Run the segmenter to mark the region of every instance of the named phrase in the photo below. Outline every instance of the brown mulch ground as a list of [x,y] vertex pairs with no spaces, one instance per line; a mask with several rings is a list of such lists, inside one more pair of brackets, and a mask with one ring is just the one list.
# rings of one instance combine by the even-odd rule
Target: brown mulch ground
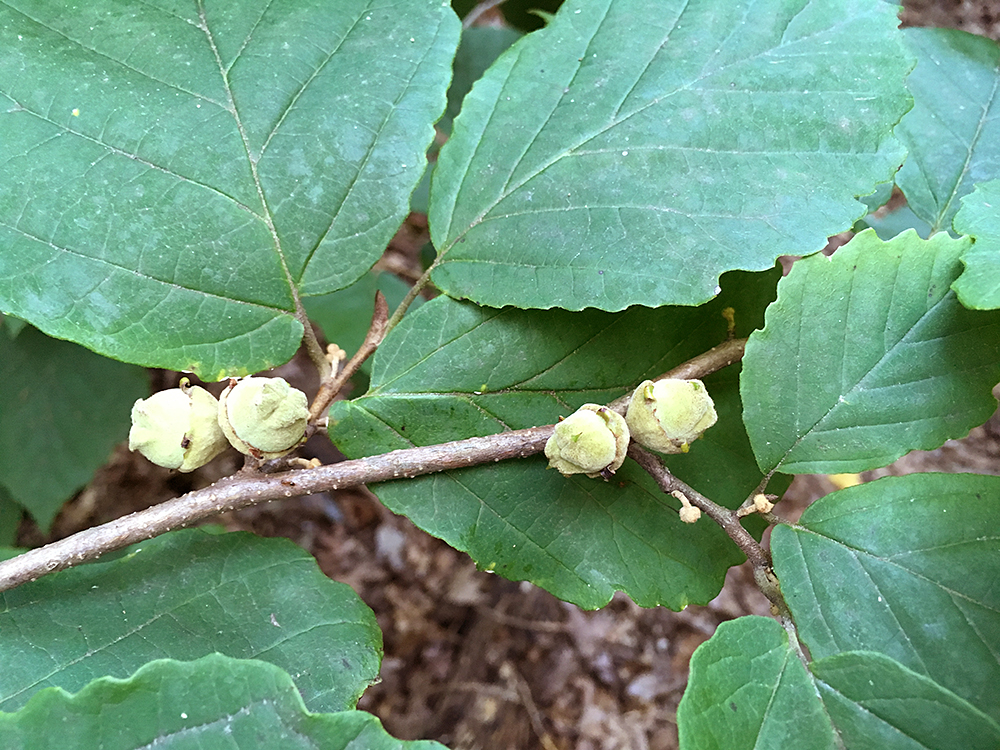
[[[722,594],[706,607],[693,606],[678,614],[664,609],[642,609],[620,594],[602,611],[584,612],[529,584],[512,582],[476,570],[470,559],[386,510],[368,491],[356,490],[277,502],[223,518],[227,527],[289,537],[314,554],[325,573],[352,586],[376,613],[386,643],[380,683],[367,691],[359,706],[379,716],[389,731],[400,738],[435,738],[454,749],[525,750],[668,750],[677,746],[676,709],[685,685],[690,654],[725,620],[750,613],[768,615],[768,607],[745,567],[732,569]],[[237,469],[238,457],[229,454],[193,475],[170,474],[120,448],[91,484],[60,514],[53,536],[59,537],[205,485]],[[954,441],[931,454],[913,454],[889,469],[864,476],[932,469],[1000,473],[1000,423],[995,420],[963,441]],[[903,19],[909,24],[955,26],[1000,39],[1000,2],[936,2],[911,0]],[[421,245],[425,228],[418,217],[407,226],[385,263],[393,272],[412,277],[413,250]],[[808,502],[835,488],[826,477],[799,477],[777,510],[794,518]],[[308,368],[293,360],[283,374],[301,387]],[[44,541],[36,530],[24,526],[20,542],[33,545]],[[175,373],[154,373],[156,387],[174,386]],[[329,444],[310,446],[325,462],[336,459]]]

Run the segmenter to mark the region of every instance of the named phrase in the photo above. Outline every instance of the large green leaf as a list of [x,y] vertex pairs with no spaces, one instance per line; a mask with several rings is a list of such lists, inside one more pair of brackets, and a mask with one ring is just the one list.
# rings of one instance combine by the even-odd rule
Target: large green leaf
[[1000,725],[966,701],[931,680],[876,652],[848,652],[817,659],[806,667],[779,623],[761,617],[745,617],[721,624],[713,637],[697,649],[691,661],[689,684],[677,712],[681,750],[765,750],[846,748],[853,750],[990,750],[1000,744]]
[[742,388],[747,428],[760,467],[794,474],[855,472],[885,465],[912,449],[932,449],[984,422],[997,407],[989,389],[1000,379],[1000,313],[966,311],[949,288],[961,271],[960,256],[969,246],[968,238],[956,240],[943,233],[924,241],[911,231],[885,243],[868,229],[829,257],[817,255],[798,262],[778,286],[778,301],[768,310],[765,328],[752,334],[746,350]]
[[443,105],[460,26],[449,7],[438,0],[303,2],[296,0],[213,0],[203,3],[96,1],[73,6],[36,0],[15,0],[0,7],[0,93],[6,103],[0,110],[0,306],[53,334],[127,361],[194,371],[211,380],[233,372],[255,371],[289,359],[303,332],[293,315],[295,294],[323,294],[354,282],[378,258],[408,209],[409,194],[425,169],[424,153]]
[[976,475],[916,474],[889,478],[839,491],[813,504],[803,515],[799,527],[780,526],[774,530],[771,543],[776,573],[803,640],[814,659],[852,650],[877,651],[956,694],[996,721],[1000,719],[1000,609],[1000,556],[998,549],[1000,506],[1000,478]]
[[919,58],[917,66],[906,82],[914,100],[914,107],[900,122],[896,132],[910,152],[896,179],[913,211],[931,226],[931,231],[948,230],[959,207],[959,199],[971,192],[975,184],[1000,177],[1000,46],[994,41],[953,29],[929,28],[909,28],[904,33],[908,48]]
[[976,309],[1000,309],[1000,179],[978,185],[974,192],[962,199],[962,207],[954,221],[955,230],[974,237],[974,245],[961,257],[966,269],[952,286],[965,306]]
[[830,235],[848,228],[866,212],[856,199],[893,177],[905,153],[889,132],[911,103],[902,81],[911,64],[899,39],[892,5],[865,0],[692,3],[679,0],[575,0],[565,3],[549,26],[526,37],[501,56],[466,98],[450,139],[441,151],[432,184],[430,219],[432,238],[443,259],[432,278],[449,295],[496,306],[622,309],[630,305],[700,304],[713,296],[721,272],[731,269],[766,269],[783,253],[801,254],[821,249]]
[[106,462],[115,445],[127,436],[130,410],[134,401],[149,394],[147,375],[141,368],[106,359],[72,343],[51,339],[29,325],[12,338],[0,334],[0,482],[14,500],[26,509],[42,527],[47,528],[64,502]]
[[58,747],[115,750],[137,750],[148,747],[218,749],[302,748],[386,750],[443,750],[443,746],[434,742],[399,742],[388,735],[374,716],[361,712],[309,713],[290,676],[274,665],[256,661],[239,661],[217,653],[186,663],[164,659],[150,662],[126,679],[102,678],[91,682],[74,695],[53,687],[39,692],[20,711],[10,714],[0,713],[0,745],[7,750],[33,750]]
[[132,547],[120,559],[77,567],[0,594],[0,710],[14,711],[40,689],[52,685],[74,692],[100,676],[126,677],[149,660],[163,658],[190,660],[215,652],[270,662],[291,673],[310,710],[335,711],[353,708],[364,689],[377,678],[382,639],[373,614],[348,586],[330,581],[319,571],[313,558],[287,540],[258,538],[244,533],[218,535],[192,530],[174,532]]
[[[391,333],[375,356],[370,393],[351,402],[336,402],[330,412],[332,440],[351,457],[555,422],[585,402],[606,403],[622,395],[644,378],[657,375],[703,351],[706,342],[725,340],[724,306],[734,307],[738,333],[745,335],[762,321],[764,308],[773,297],[778,271],[762,274],[734,273],[723,280],[724,290],[714,302],[700,308],[634,308],[615,314],[591,310],[580,313],[483,308],[442,297],[426,304]],[[458,549],[468,551],[478,565],[516,580],[527,579],[580,606],[600,607],[620,588],[644,606],[662,604],[674,608],[711,599],[719,591],[726,568],[739,561],[739,554],[712,523],[680,524],[676,500],[665,497],[631,461],[609,483],[580,477],[565,479],[539,457],[376,486],[375,491],[388,506]],[[736,374],[721,373],[707,384],[719,407],[720,422],[684,456],[672,457],[669,465],[680,477],[720,502],[735,508],[762,478],[743,430]]]

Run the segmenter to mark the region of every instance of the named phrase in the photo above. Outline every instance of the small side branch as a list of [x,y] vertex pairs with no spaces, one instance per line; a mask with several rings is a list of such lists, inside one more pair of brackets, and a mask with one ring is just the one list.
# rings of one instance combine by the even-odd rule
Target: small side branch
[[629,447],[628,456],[634,460],[654,479],[665,494],[671,494],[675,491],[680,491],[689,499],[692,504],[700,509],[722,527],[727,534],[737,544],[754,566],[769,566],[770,562],[765,551],[749,533],[742,526],[733,512],[726,508],[715,503],[676,477],[664,466],[659,457],[634,443]]
[[322,382],[316,397],[310,407],[309,422],[314,423],[365,361],[373,354],[386,335],[388,319],[388,307],[384,295],[379,291],[376,295],[373,317],[366,338],[359,349],[340,371],[331,373],[330,377]]
[[755,582],[775,607],[776,613],[789,620],[791,616],[782,595],[767,552],[740,523],[737,513],[715,503],[670,473],[658,456],[633,443],[628,449],[628,456],[634,460],[654,479],[665,494],[672,494],[678,490],[695,506],[715,521],[745,554],[753,567]]
[[386,325],[386,334],[398,325],[413,302],[430,283],[431,275],[441,258],[440,254],[414,284],[407,293],[397,308],[393,313]]

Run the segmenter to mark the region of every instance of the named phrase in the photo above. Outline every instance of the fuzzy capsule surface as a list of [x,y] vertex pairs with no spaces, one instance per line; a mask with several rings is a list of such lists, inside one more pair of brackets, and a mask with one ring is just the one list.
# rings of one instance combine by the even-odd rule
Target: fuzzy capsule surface
[[544,451],[550,466],[566,476],[583,473],[592,478],[597,478],[606,472],[612,474],[620,468],[624,461],[629,442],[629,429],[623,417],[607,407],[594,404],[586,404],[556,425],[553,434],[546,443]]
[[157,465],[183,472],[190,472],[206,464],[227,448],[229,444],[217,421],[218,401],[206,390],[198,386],[190,386],[184,378],[179,387],[158,392],[146,399],[136,400],[131,413],[132,426],[129,433],[129,449],[140,453]]
[[674,454],[687,452],[691,442],[701,437],[703,433],[718,420],[714,404],[703,383],[699,380],[664,379],[656,382],[648,380],[639,385],[633,393],[626,415],[626,419],[633,438],[644,447],[663,453]]
[[267,459],[279,457],[288,453],[296,447],[303,438],[308,420],[308,406],[305,394],[291,386],[282,378],[247,377],[228,386],[221,395],[217,415],[218,423],[230,443],[244,454]]

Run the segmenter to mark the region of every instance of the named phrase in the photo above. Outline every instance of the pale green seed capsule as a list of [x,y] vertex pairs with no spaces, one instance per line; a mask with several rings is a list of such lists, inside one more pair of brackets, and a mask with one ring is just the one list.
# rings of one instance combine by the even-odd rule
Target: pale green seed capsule
[[132,425],[129,435],[129,449],[139,452],[155,464],[183,472],[189,472],[206,464],[229,446],[217,420],[218,402],[207,390],[197,386],[191,386],[185,377],[178,388],[161,391],[147,398],[136,401],[131,412]]
[[656,382],[647,379],[633,393],[626,416],[632,438],[645,447],[663,453],[687,453],[691,442],[701,437],[705,430],[715,424],[717,417],[713,402],[701,380],[664,379]]
[[309,416],[307,399],[304,393],[292,387],[283,378],[269,378],[247,377],[228,386],[219,399],[218,424],[233,446],[245,454],[267,459],[279,457],[292,451],[303,439]]
[[629,429],[623,417],[607,407],[594,404],[586,404],[555,426],[553,434],[546,443],[545,454],[549,461],[549,466],[556,469],[565,476],[583,473],[592,478],[614,474],[624,461],[629,442]]

